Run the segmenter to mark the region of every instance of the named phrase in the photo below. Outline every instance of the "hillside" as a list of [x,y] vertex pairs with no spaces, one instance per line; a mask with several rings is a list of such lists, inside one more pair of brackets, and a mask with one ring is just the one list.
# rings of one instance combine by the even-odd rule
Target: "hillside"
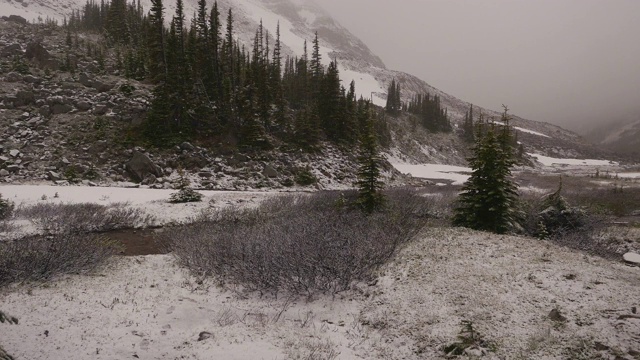
[[594,143],[616,152],[637,156],[640,152],[640,120],[636,119],[614,122],[598,128],[585,135],[585,137]]

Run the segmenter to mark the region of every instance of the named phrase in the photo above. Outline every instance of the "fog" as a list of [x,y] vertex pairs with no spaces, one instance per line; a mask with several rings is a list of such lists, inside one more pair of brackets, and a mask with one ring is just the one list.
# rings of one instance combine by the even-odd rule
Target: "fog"
[[315,0],[338,21],[366,43],[375,54],[379,55],[389,68],[414,74],[436,87],[459,98],[498,111],[504,103],[517,115],[534,120],[551,122],[582,132],[602,123],[640,116],[640,1],[635,0],[328,0]]

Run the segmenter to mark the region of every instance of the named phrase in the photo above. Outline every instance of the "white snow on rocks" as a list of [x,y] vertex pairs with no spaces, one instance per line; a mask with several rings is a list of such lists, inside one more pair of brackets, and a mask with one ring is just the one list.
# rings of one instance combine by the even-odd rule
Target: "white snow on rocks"
[[640,254],[630,252],[623,255],[623,258],[626,262],[634,264],[640,266]]

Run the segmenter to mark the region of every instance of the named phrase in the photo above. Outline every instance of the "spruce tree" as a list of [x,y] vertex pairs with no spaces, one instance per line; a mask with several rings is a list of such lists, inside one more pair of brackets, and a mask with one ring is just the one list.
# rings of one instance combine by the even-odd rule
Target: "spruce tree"
[[478,131],[473,156],[468,160],[473,171],[468,181],[464,184],[462,192],[457,200],[457,204],[454,210],[453,225],[460,226],[502,234],[519,229],[517,210],[517,186],[511,179],[511,170],[515,164],[514,155],[511,146],[504,146],[511,135],[511,131],[508,125],[509,118],[506,109],[501,118],[506,125],[501,129],[497,129],[495,124],[479,124],[480,128],[487,127],[482,131]]
[[474,143],[475,136],[474,132],[473,111],[473,106],[471,103],[469,111],[465,114],[465,118],[463,124],[463,137],[466,142],[470,143]]
[[382,161],[378,151],[377,137],[374,131],[373,123],[370,109],[368,104],[360,109],[365,112],[365,128],[361,136],[358,160],[359,164],[356,185],[358,189],[358,196],[357,203],[364,211],[370,213],[382,207],[385,201],[383,193],[384,184],[381,180],[381,175]]

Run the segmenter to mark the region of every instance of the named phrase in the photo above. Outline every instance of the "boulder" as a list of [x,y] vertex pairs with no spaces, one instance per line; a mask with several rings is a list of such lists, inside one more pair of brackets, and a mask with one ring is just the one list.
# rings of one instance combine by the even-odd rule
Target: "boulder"
[[19,107],[29,105],[35,102],[35,96],[33,92],[29,91],[18,91],[15,96],[14,106]]
[[48,52],[40,42],[30,42],[27,46],[25,53],[25,57],[28,59],[33,60],[41,64],[46,64],[51,57],[50,53]]
[[98,104],[100,105],[96,105],[92,112],[96,115],[103,115],[107,113],[108,109],[108,107],[107,106],[103,104]]
[[51,109],[49,105],[45,105],[41,107],[40,108],[38,111],[39,114],[45,117],[48,117],[51,113]]
[[34,84],[38,84],[42,83],[43,80],[41,78],[31,75],[26,75],[23,77],[23,81],[27,83]]
[[18,55],[22,53],[22,49],[20,45],[21,44],[10,44],[12,45],[5,46],[0,52],[0,57],[9,57]]
[[51,110],[53,114],[60,114],[67,113],[73,110],[73,108],[71,105],[67,104],[54,104]]
[[182,150],[193,151],[195,148],[191,143],[187,142],[183,142],[180,146],[181,151]]
[[5,177],[10,175],[9,171],[8,171],[5,169],[0,169],[0,177]]
[[93,80],[88,77],[87,74],[83,73],[80,73],[79,75],[78,82],[87,87],[93,87]]
[[629,252],[623,255],[623,257],[624,261],[628,263],[633,265],[640,266],[640,254],[635,253],[631,252]]
[[158,177],[162,176],[160,169],[149,158],[149,157],[142,153],[136,151],[131,159],[125,165],[125,169],[132,179],[138,182],[142,181],[150,175]]
[[4,78],[5,81],[8,82],[18,82],[22,81],[23,76],[16,72],[9,72]]
[[2,19],[6,21],[15,23],[25,25],[27,24],[27,20],[23,17],[18,15],[12,15],[8,16],[3,16]]
[[6,167],[6,170],[10,172],[11,173],[16,173],[22,168],[18,165],[10,165]]
[[62,176],[58,173],[54,171],[48,171],[46,174],[48,179],[52,181],[57,181],[62,179]]
[[115,86],[114,84],[110,84],[101,82],[96,80],[96,81],[93,82],[93,87],[100,92],[107,92],[113,89]]
[[20,155],[20,151],[16,149],[13,149],[9,151],[10,156],[15,158],[16,157]]
[[81,111],[87,111],[91,109],[92,105],[87,101],[79,101],[76,103],[76,107]]
[[270,178],[274,178],[278,176],[278,173],[276,169],[269,165],[264,166],[263,175]]

